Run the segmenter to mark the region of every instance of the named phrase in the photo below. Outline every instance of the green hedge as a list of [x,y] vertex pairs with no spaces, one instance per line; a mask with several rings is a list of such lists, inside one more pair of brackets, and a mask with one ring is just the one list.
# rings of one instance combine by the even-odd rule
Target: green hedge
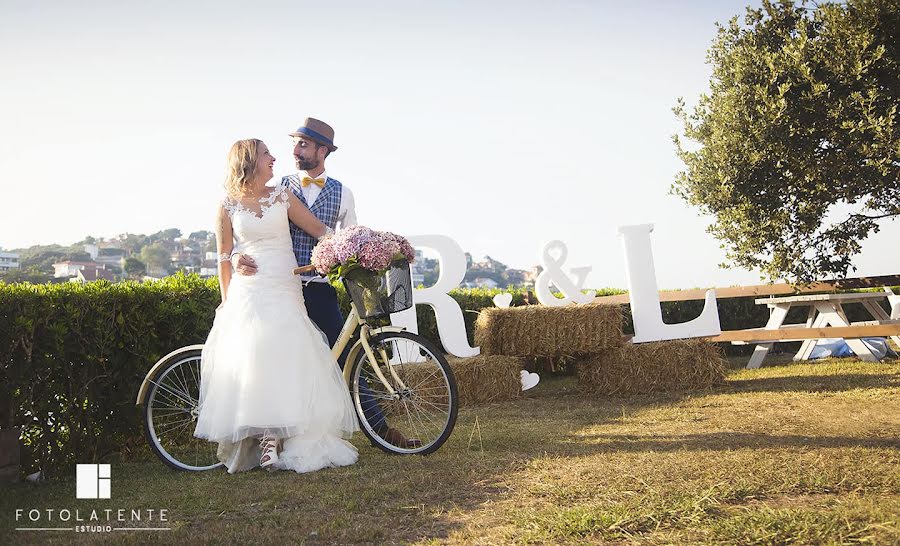
[[[0,284],[0,426],[24,425],[23,471],[32,472],[41,467],[48,476],[70,472],[73,464],[100,461],[112,454],[147,453],[142,433],[140,408],[134,405],[135,396],[149,368],[160,358],[178,347],[204,342],[220,300],[216,279],[202,280],[195,276],[176,275],[161,281],[144,283],[69,283],[53,285]],[[763,326],[769,315],[764,306],[755,305],[752,298],[719,300],[720,319],[725,330]],[[473,344],[474,324],[480,309],[493,306],[492,296],[507,290],[470,289],[450,292],[463,309],[469,340]],[[682,322],[699,316],[703,301],[663,303],[665,322]],[[429,306],[418,306],[419,332],[439,344],[434,315]],[[522,290],[512,290],[514,306],[535,300],[533,295]],[[342,287],[337,288],[345,314],[350,306]],[[861,319],[851,310],[851,320]],[[602,294],[619,292],[605,289]]]
[[0,285],[0,401],[0,425],[24,425],[23,471],[30,472],[42,468],[48,476],[71,471],[73,464],[99,461],[116,452],[144,449],[139,409],[134,403],[139,386],[151,365],[176,347],[204,342],[220,298],[215,280],[203,281],[195,277],[176,276],[159,282],[141,284],[136,282],[39,285],[24,284]]

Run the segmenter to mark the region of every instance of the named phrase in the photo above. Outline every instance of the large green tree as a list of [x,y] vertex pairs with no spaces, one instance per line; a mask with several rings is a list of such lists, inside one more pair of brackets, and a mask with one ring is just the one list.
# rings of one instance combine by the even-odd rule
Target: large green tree
[[127,251],[131,254],[139,253],[142,248],[146,243],[147,237],[144,235],[125,233],[117,236],[119,246]]
[[124,270],[127,275],[132,278],[138,278],[146,273],[146,265],[135,257],[130,257],[125,260],[124,266]]
[[160,271],[168,273],[171,266],[170,252],[160,243],[153,243],[142,248],[140,255],[140,261],[144,263],[148,267],[158,272]]
[[205,242],[209,238],[213,235],[213,233],[205,230],[200,230],[202,231],[191,232],[188,237],[188,239],[193,240],[197,240]]
[[21,282],[26,282],[34,284],[42,284],[50,281],[53,276],[33,267],[26,268],[15,268],[4,272],[0,272],[0,282],[11,284]]
[[805,282],[817,278],[846,276],[863,240],[883,222],[900,216],[900,0],[851,0],[845,3],[799,4],[790,1],[764,2],[761,9],[748,9],[742,26],[736,17],[720,28],[707,57],[713,68],[709,94],[702,94],[695,108],[689,112],[681,99],[674,110],[684,124],[684,138],[674,137],[677,151],[687,168],[677,176],[673,192],[715,219],[708,231],[721,240],[731,264],[759,270],[770,278]]
[[172,241],[176,239],[181,237],[181,231],[176,228],[170,228],[154,233],[148,237],[151,242]]

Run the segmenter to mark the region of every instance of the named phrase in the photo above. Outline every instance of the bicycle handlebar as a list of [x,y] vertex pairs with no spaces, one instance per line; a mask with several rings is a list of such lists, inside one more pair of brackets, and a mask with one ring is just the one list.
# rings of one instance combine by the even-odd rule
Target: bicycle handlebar
[[309,265],[305,266],[297,267],[293,269],[293,274],[298,275],[302,275],[306,274],[315,273],[316,270],[314,265]]

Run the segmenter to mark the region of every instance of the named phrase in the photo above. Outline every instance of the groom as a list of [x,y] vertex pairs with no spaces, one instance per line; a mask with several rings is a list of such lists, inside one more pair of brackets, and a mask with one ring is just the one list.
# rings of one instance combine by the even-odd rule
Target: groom
[[[293,155],[299,172],[282,178],[282,183],[287,185],[302,203],[321,221],[331,229],[342,228],[357,225],[353,193],[341,182],[327,176],[325,172],[325,159],[338,148],[334,144],[334,130],[328,124],[313,118],[307,118],[299,128],[290,134],[294,143]],[[335,289],[321,276],[303,276],[303,294],[309,317],[325,334],[331,347],[336,342],[344,323]],[[416,440],[406,439],[398,430],[389,427],[377,403],[363,409],[367,420],[385,440],[399,447],[412,448],[421,444]],[[290,223],[290,230],[294,251],[298,266],[310,265],[312,252],[317,240]],[[252,275],[257,271],[251,256],[238,255],[233,261],[234,268],[239,274]],[[346,352],[338,358],[341,369],[345,366]]]

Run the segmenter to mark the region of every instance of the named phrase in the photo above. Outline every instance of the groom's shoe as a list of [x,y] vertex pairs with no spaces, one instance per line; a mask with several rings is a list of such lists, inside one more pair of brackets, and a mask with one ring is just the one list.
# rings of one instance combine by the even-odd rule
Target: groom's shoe
[[380,434],[380,436],[392,445],[406,449],[413,449],[421,447],[422,443],[419,439],[411,438],[407,439],[401,432],[394,428],[389,427]]

